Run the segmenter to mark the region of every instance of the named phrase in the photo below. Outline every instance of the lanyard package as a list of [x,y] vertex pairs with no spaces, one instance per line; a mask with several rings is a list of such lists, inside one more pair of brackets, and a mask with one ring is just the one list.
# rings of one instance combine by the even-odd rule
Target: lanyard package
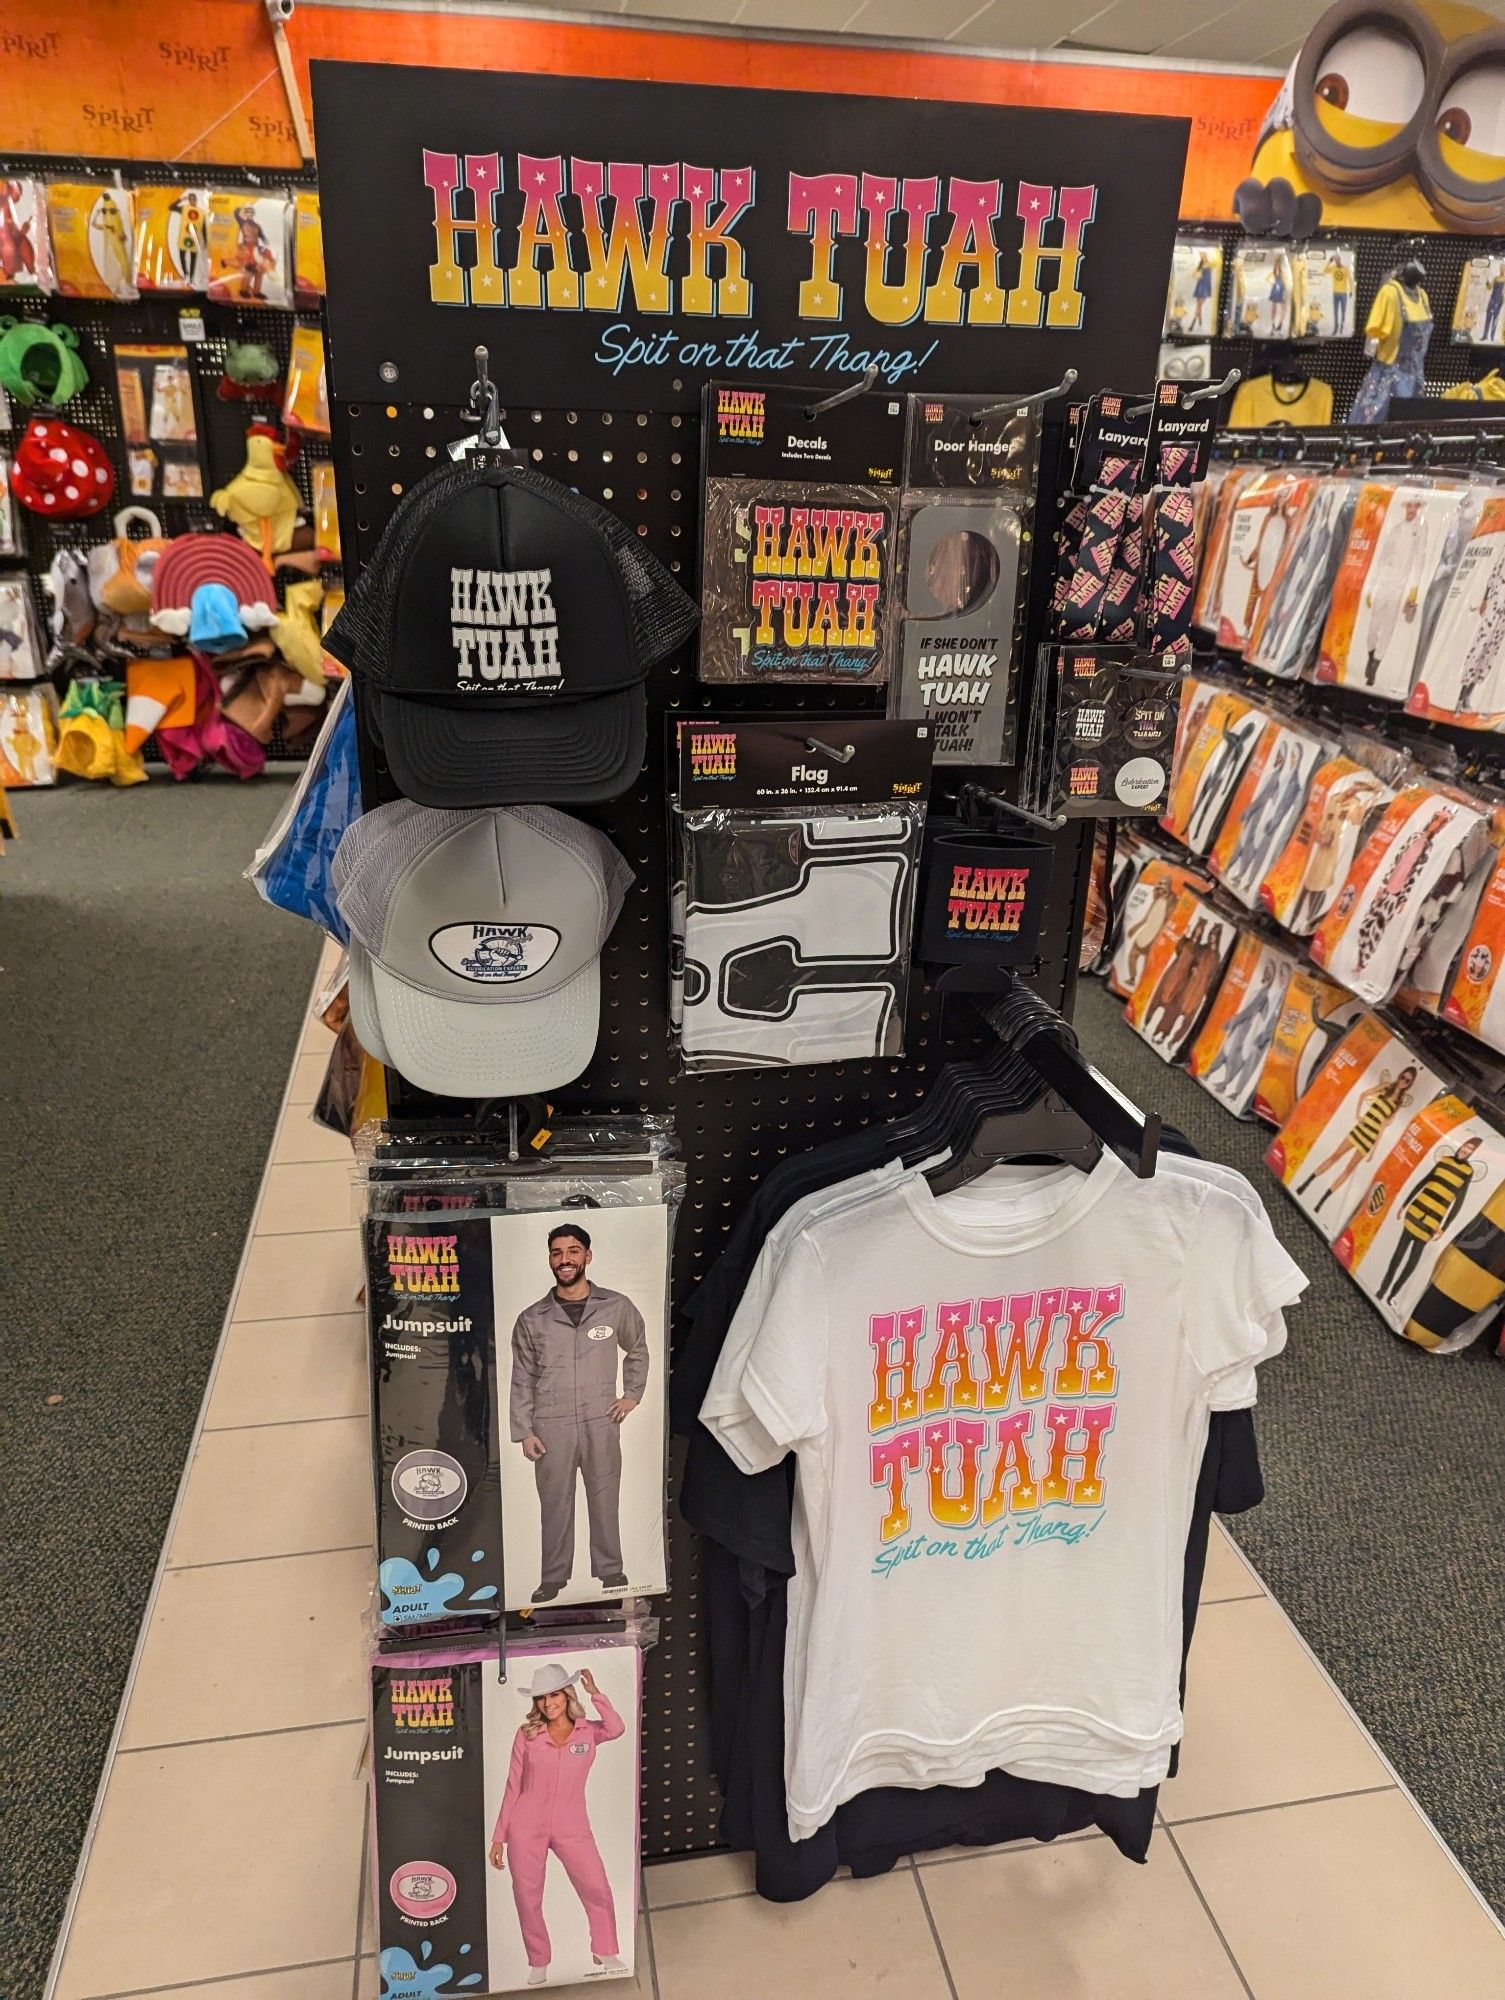
[[930,768],[931,731],[924,723],[827,715],[790,721],[697,719],[677,724],[678,787],[671,827],[675,879],[671,894],[671,1018],[687,1070],[710,1070],[894,1056],[902,1050],[916,885]]
[[823,408],[817,391],[711,382],[704,393],[705,447],[701,552],[699,678],[704,682],[825,682],[883,686],[889,677],[899,616],[894,562],[903,452],[903,403],[893,396],[865,395]]
[[1001,765],[1014,761],[1016,644],[1038,468],[1038,423],[1034,413],[1000,407],[985,397],[909,398],[906,482],[901,517],[904,587],[901,647],[890,689],[890,714],[931,723],[936,764]]
[[1049,818],[1154,815],[1164,808],[1170,781],[1182,682],[1179,675],[1143,652],[1102,646],[1053,646],[1042,649],[1043,672],[1033,714],[1024,777],[1023,804]]

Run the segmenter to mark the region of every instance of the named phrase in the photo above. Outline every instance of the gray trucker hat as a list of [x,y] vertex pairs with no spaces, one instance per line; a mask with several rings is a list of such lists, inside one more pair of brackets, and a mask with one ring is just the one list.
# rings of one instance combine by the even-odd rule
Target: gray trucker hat
[[599,1019],[600,953],[634,877],[626,863],[602,833],[546,806],[442,811],[404,800],[374,809],[346,829],[332,866],[337,903],[351,930],[351,1023],[364,1048],[423,1090],[454,1097],[519,1096],[562,1086],[580,1076],[594,1053]]

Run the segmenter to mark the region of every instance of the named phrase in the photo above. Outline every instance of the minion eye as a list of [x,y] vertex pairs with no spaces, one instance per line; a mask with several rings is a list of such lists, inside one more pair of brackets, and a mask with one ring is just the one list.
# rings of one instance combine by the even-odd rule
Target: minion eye
[[1377,26],[1363,26],[1338,36],[1322,59],[1315,95],[1321,104],[1367,122],[1399,131],[1413,118],[1422,101],[1426,85],[1425,68],[1419,50],[1400,32]]
[[1491,60],[1479,63],[1453,80],[1446,90],[1436,128],[1439,137],[1469,151],[1470,158],[1454,160],[1456,168],[1470,177],[1495,177],[1501,172],[1501,156],[1505,154],[1505,63]]

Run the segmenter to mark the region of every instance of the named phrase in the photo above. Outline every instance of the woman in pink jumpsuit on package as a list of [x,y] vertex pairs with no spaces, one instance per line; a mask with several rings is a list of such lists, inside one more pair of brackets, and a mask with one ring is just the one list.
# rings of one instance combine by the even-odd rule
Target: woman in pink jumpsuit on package
[[[549,1852],[557,1855],[588,1916],[592,1955],[602,1970],[621,1972],[613,1898],[607,1874],[588,1819],[584,1792],[598,1746],[622,1736],[626,1727],[587,1669],[568,1675],[560,1663],[548,1663],[537,1669],[527,1693],[533,1704],[514,1740],[507,1781],[490,1848],[490,1863],[500,1871],[510,1861],[515,1903],[529,1966],[529,1984],[543,1984],[552,1950],[542,1907]],[[588,1719],[572,1685],[577,1678],[597,1709],[599,1719]]]

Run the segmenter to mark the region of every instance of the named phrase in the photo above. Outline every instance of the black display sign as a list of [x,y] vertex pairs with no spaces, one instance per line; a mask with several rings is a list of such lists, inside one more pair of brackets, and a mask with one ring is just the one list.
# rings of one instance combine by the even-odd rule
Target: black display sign
[[924,723],[848,716],[835,712],[782,720],[742,718],[677,720],[678,804],[686,811],[708,807],[848,806],[924,801],[931,777],[931,729]]
[[312,64],[334,390],[341,399],[463,401],[478,341],[488,344],[503,403],[693,409],[709,376],[844,387],[873,367],[885,390],[1043,390],[1074,366],[1081,391],[1153,374],[1189,130],[1184,119],[752,89],[319,62]]

